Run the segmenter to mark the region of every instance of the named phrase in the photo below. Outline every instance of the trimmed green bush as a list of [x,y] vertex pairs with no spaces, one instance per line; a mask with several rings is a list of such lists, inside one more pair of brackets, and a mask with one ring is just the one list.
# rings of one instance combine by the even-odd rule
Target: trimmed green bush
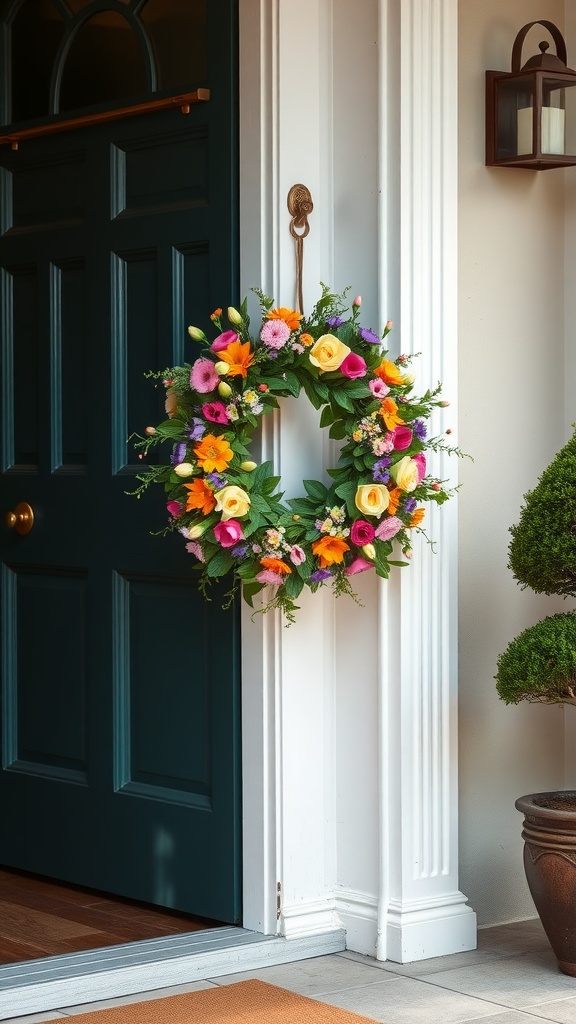
[[[519,523],[510,529],[512,539],[509,548],[509,567],[523,588],[529,587],[537,593],[576,597],[576,432],[544,472],[534,490],[525,495]],[[499,658],[496,678],[498,696],[508,704],[525,700],[552,703],[576,703],[573,689],[576,685],[576,611],[551,616],[522,632]]]

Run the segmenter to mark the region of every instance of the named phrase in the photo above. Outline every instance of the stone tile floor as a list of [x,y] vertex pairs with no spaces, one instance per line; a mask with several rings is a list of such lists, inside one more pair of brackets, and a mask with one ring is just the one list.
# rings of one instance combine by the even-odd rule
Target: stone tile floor
[[97,1009],[256,978],[388,1024],[457,1024],[482,1021],[486,1024],[535,1024],[543,1021],[576,1024],[576,980],[560,973],[539,921],[530,921],[480,930],[477,950],[410,964],[379,963],[369,957],[347,952],[211,979],[194,984],[95,1003],[64,1007],[56,1011],[16,1018],[3,1024],[38,1024],[42,1021],[59,1020]]

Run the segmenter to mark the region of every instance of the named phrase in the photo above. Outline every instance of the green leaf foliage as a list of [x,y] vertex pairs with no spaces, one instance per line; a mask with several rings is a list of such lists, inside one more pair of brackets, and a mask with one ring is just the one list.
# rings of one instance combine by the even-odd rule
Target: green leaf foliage
[[498,660],[497,681],[496,689],[501,699],[508,704],[514,704],[523,699],[551,703],[575,702],[576,698],[572,691],[576,684],[576,613],[570,612],[553,615],[526,629],[513,640]]

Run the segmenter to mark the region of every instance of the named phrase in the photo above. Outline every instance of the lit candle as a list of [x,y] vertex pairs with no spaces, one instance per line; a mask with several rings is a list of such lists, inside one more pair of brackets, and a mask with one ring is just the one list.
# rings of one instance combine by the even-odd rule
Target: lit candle
[[[541,113],[541,152],[549,154],[565,154],[565,109],[554,107],[543,107]],[[518,109],[517,116],[517,151],[519,155],[532,153],[533,145],[533,107]]]

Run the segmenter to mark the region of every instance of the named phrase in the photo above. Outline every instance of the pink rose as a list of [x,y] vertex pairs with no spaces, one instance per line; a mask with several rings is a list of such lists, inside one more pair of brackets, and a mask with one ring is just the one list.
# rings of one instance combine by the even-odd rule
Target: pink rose
[[222,402],[210,402],[212,403],[207,403],[202,406],[202,412],[205,419],[216,423],[227,424],[230,419],[225,406]]
[[224,548],[228,548],[233,547],[236,543],[244,538],[242,527],[239,521],[232,518],[225,521],[221,521],[213,527],[213,533],[218,543]]
[[353,544],[360,547],[367,543],[371,543],[375,535],[374,527],[366,521],[362,520],[355,520],[352,525],[350,534],[350,538]]
[[390,516],[382,521],[376,528],[375,533],[376,538],[383,541],[390,540],[402,529],[404,525],[398,517],[394,516]]
[[178,501],[173,500],[166,503],[166,507],[169,514],[173,517],[177,517],[180,513],[182,506]]
[[348,576],[356,574],[374,568],[374,562],[368,560],[360,556],[355,558],[350,565],[345,568],[345,575]]
[[390,389],[380,378],[376,378],[369,381],[368,385],[375,398],[382,399],[386,397],[390,390]]
[[397,425],[393,432],[393,441],[394,449],[399,451],[407,449],[412,444],[413,432],[409,427],[404,425]]
[[420,483],[424,477],[426,473],[426,458],[424,454],[420,453],[413,456],[413,461],[417,464],[418,472],[418,483]]
[[350,352],[340,365],[339,369],[346,377],[352,380],[365,376],[367,369],[365,360],[354,352]]
[[215,353],[226,348],[232,343],[238,341],[238,336],[236,332],[231,330],[228,330],[215,338],[210,347]]
[[268,569],[264,569],[256,574],[256,580],[265,584],[276,586],[283,584],[283,578],[282,574],[276,573]]

